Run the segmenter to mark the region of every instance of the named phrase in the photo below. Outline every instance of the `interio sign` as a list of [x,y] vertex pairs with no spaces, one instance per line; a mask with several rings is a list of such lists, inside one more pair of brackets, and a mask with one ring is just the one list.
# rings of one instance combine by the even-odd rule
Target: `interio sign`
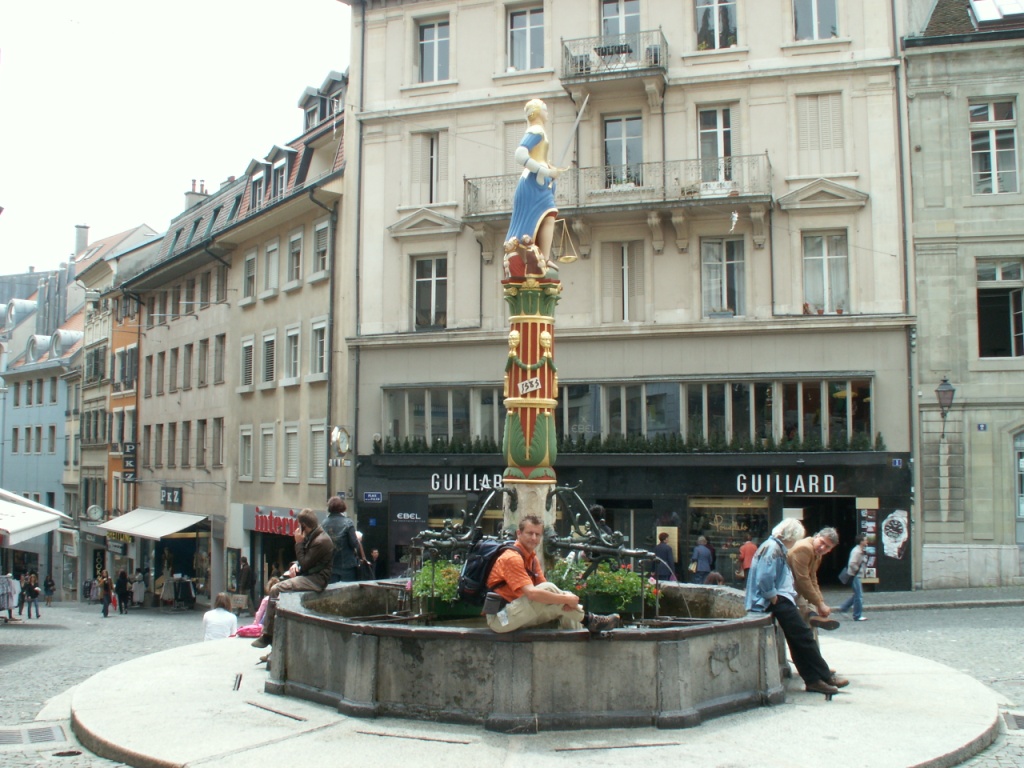
[[295,530],[298,525],[297,516],[299,511],[294,509],[285,510],[274,508],[256,506],[255,511],[254,522],[252,530],[258,533],[265,533],[286,536],[293,536]]

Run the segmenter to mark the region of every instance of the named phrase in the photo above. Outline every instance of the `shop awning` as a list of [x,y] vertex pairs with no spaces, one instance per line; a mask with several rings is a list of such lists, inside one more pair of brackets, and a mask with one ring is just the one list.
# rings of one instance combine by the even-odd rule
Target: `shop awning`
[[0,489],[0,546],[9,547],[57,529],[62,521],[72,519],[58,511]]
[[145,539],[157,540],[190,527],[206,519],[207,516],[160,510],[138,508],[132,511],[97,526],[109,531],[122,533]]

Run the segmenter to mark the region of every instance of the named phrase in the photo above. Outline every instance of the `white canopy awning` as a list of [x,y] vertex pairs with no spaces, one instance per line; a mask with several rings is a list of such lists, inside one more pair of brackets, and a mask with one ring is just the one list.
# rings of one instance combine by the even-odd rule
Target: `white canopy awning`
[[0,488],[0,545],[9,547],[49,532],[59,527],[61,521],[72,519],[59,511],[29,500]]
[[183,530],[206,519],[207,516],[160,510],[139,508],[99,525],[99,527],[109,531],[118,532],[146,539],[157,540],[169,535]]

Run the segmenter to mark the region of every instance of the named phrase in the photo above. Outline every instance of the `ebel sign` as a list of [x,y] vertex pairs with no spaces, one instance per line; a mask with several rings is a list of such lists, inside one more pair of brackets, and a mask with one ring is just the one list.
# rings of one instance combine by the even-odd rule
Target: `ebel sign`
[[430,487],[431,491],[459,492],[477,492],[498,489],[502,488],[502,474],[480,475],[465,473],[450,472],[448,473],[435,473],[430,476]]
[[739,473],[736,477],[736,489],[738,493],[745,494],[749,493],[810,494],[835,494],[835,476],[831,474],[807,473],[786,473],[764,472],[762,473]]

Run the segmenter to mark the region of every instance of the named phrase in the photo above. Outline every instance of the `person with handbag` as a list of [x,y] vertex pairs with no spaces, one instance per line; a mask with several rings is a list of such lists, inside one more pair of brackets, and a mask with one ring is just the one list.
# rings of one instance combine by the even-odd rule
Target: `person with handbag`
[[713,570],[713,556],[712,551],[707,545],[707,538],[703,535],[698,537],[697,543],[693,549],[689,569],[693,575],[693,583],[698,584],[703,584],[708,575]]
[[863,621],[868,620],[863,615],[863,597],[861,577],[866,569],[868,560],[866,552],[867,534],[861,534],[857,537],[856,544],[850,554],[847,566],[840,572],[839,580],[849,585],[852,589],[852,594],[837,610],[841,613],[846,613],[853,608],[853,621]]

